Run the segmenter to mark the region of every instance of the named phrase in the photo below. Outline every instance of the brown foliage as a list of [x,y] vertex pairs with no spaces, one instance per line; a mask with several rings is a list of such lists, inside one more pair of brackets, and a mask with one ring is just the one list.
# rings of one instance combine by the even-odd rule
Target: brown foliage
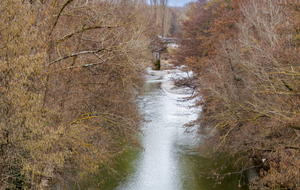
[[[192,124],[199,125],[199,132],[210,136],[207,146],[214,146],[214,152],[230,152],[229,156],[238,155],[245,155],[251,160],[247,165],[261,166],[259,170],[259,177],[255,179],[252,188],[274,189],[279,188],[285,188],[298,189],[299,177],[299,119],[299,70],[299,53],[298,36],[299,18],[298,1],[273,1],[265,0],[261,1],[233,0],[231,1],[213,1],[208,4],[201,4],[201,0],[191,10],[191,16],[183,29],[187,36],[183,41],[187,40],[194,41],[182,47],[188,47],[186,55],[182,55],[177,60],[182,61],[196,74],[192,82],[199,93],[195,95],[202,98],[196,105],[202,105],[203,110],[199,119]],[[198,18],[199,14],[205,14],[207,18],[214,19],[207,27],[206,22]],[[209,26],[208,32],[202,32]]]
[[46,1],[33,1],[5,0],[0,3],[1,7],[0,22],[1,47],[0,60],[0,157],[0,189],[34,188],[45,189],[50,181],[63,183],[71,179],[77,180],[78,172],[96,172],[101,164],[110,168],[115,157],[126,150],[130,146],[136,144],[136,135],[141,118],[133,101],[138,94],[143,81],[144,62],[148,59],[148,50],[149,42],[147,30],[150,26],[151,16],[144,1],[121,1],[116,0],[96,1],[69,0],[63,1],[50,0]]

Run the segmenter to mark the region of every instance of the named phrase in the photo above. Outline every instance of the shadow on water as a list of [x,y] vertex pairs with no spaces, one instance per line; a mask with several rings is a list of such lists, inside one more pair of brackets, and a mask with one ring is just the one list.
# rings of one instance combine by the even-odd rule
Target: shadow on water
[[[130,150],[122,155],[117,161],[116,170],[117,174],[103,173],[89,177],[84,183],[82,189],[124,190],[207,190],[211,189],[220,190],[245,190],[249,188],[241,182],[242,188],[238,187],[240,180],[247,183],[247,179],[241,178],[241,175],[232,175],[227,177],[218,184],[215,179],[208,179],[204,177],[200,177],[201,172],[208,172],[219,166],[215,162],[222,163],[222,159],[212,161],[211,159],[205,158],[194,149],[199,145],[200,141],[195,132],[185,133],[184,124],[198,117],[200,110],[190,109],[192,102],[184,101],[178,101],[186,96],[168,92],[161,87],[163,83],[165,87],[168,81],[157,71],[160,75],[155,79],[148,80],[145,86],[145,94],[137,100],[141,113],[145,115],[146,121],[142,127],[143,134],[141,137],[141,143],[145,150],[135,149]],[[102,181],[104,178],[105,184],[100,186],[97,185],[97,181]],[[237,169],[228,168],[227,170],[236,171]],[[105,175],[106,179],[101,176]]]
[[132,174],[136,172],[136,161],[139,157],[141,154],[141,149],[137,148],[133,148],[122,154],[119,158],[117,158],[115,162],[116,162],[115,168],[112,168],[116,171],[113,171],[104,167],[100,168],[98,173],[84,177],[83,178],[79,185],[72,183],[68,184],[67,190],[115,190],[120,184],[125,183],[127,178]]
[[[248,181],[245,174],[244,176],[237,175],[226,176],[223,180],[217,180],[217,178],[209,178],[200,172],[208,173],[212,170],[216,169],[220,163],[223,163],[221,159],[213,160],[196,155],[183,154],[180,158],[180,168],[182,176],[182,185],[184,190],[205,190],[209,189],[220,190],[245,190],[249,189],[248,184],[247,186]],[[222,172],[230,172],[238,170],[233,167],[229,167]],[[243,186],[238,187],[239,183]],[[215,165],[216,162],[219,162],[219,164]]]

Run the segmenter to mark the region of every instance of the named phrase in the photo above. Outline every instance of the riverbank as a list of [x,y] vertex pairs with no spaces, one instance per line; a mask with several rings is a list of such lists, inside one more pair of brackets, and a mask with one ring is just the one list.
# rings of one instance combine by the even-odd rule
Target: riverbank
[[159,70],[161,71],[153,70],[150,68],[147,69],[147,73],[146,77],[148,81],[156,80],[156,82],[159,80],[161,80],[161,87],[166,91],[173,94],[191,95],[193,92],[194,91],[190,88],[186,87],[176,87],[172,79],[174,79],[188,77],[188,73],[185,73],[180,70],[180,68],[177,68],[170,64],[167,64],[169,65],[165,67],[170,69]]
[[144,88],[146,93],[137,100],[141,112],[145,117],[146,122],[140,127],[143,133],[141,137],[141,143],[144,150],[133,150],[121,155],[116,170],[117,174],[116,178],[109,181],[101,188],[107,190],[158,190],[162,189],[167,190],[203,190],[215,188],[217,190],[248,190],[247,184],[241,187],[243,188],[238,188],[240,176],[230,176],[225,178],[222,183],[218,183],[215,179],[200,178],[201,172],[209,172],[217,167],[210,159],[203,156],[196,149],[199,145],[201,139],[199,139],[196,130],[185,133],[186,129],[183,125],[197,118],[201,110],[189,107],[194,103],[191,101],[181,101],[182,99],[190,96],[190,92],[175,87],[171,79],[173,77],[186,75],[176,69],[170,70],[154,71],[148,68],[148,74],[146,75],[147,81]]

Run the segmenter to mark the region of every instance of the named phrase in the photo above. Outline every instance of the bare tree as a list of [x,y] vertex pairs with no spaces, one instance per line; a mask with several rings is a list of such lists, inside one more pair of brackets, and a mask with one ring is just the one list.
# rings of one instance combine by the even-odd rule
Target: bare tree
[[[0,49],[0,174],[0,189],[47,189],[51,182],[57,182],[64,183],[64,179],[77,178],[70,170],[77,169],[82,173],[97,171],[102,164],[111,169],[115,157],[127,150],[127,145],[133,144],[138,145],[136,134],[141,121],[141,117],[136,106],[133,102],[139,92],[143,82],[144,63],[150,58],[148,52],[150,42],[148,34],[149,23],[152,13],[148,11],[148,6],[144,0],[131,1],[113,0],[71,0],[27,1],[23,3],[19,0],[2,0],[0,4],[1,8],[10,14],[0,14]],[[120,146],[121,140],[125,146]]]
[[[191,6],[188,14],[189,18],[184,24],[184,34],[187,39],[183,45],[189,49],[184,53],[182,61],[194,71],[195,77],[191,82],[195,89],[195,97],[201,97],[196,104],[202,106],[201,116],[190,125],[199,125],[199,132],[209,136],[205,145],[213,152],[225,152],[228,157],[237,155],[250,162],[243,162],[244,169],[234,173],[241,174],[245,170],[255,168],[259,174],[257,178],[253,179],[251,189],[276,189],[280,188],[297,189],[300,178],[299,170],[300,166],[299,157],[300,144],[299,137],[300,132],[299,109],[300,100],[299,95],[300,68],[299,63],[299,10],[294,8],[299,6],[299,1],[260,0],[245,1],[241,0],[221,1],[207,1],[199,0]],[[222,176],[212,172],[212,175]]]
[[160,0],[161,10],[162,8],[161,13],[161,24],[162,34],[161,32],[162,37],[164,37],[165,31],[164,26],[165,28],[166,15],[167,17],[168,11],[167,13],[168,9],[168,0]]

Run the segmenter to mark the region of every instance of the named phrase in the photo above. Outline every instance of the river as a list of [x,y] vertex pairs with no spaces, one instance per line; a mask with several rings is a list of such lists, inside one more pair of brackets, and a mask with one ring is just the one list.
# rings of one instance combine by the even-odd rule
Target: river
[[[143,134],[141,140],[143,150],[138,149],[134,149],[122,155],[118,161],[116,170],[118,174],[113,179],[107,180],[106,184],[100,189],[107,190],[205,190],[212,189],[221,190],[250,189],[245,185],[238,189],[239,180],[244,181],[248,181],[238,175],[233,175],[218,183],[214,180],[200,177],[200,172],[209,172],[214,166],[210,159],[203,156],[194,149],[202,142],[196,133],[196,129],[185,132],[183,125],[194,119],[196,119],[201,112],[201,110],[194,108],[190,108],[193,102],[189,101],[182,101],[183,98],[189,97],[191,92],[183,89],[177,90],[172,89],[172,84],[170,79],[173,74],[168,71],[155,71],[149,70],[149,75],[147,75],[147,81],[145,85],[145,94],[137,100],[141,113],[145,115],[146,121],[142,127]],[[85,189],[96,189],[93,184],[86,182]]]

